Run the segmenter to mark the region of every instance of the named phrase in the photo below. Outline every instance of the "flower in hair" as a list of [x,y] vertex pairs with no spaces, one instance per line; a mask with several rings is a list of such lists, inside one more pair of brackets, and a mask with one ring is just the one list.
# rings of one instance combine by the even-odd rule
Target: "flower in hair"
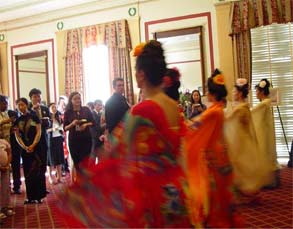
[[265,88],[266,84],[267,84],[265,80],[261,80],[263,81],[260,81],[259,86],[261,88]]
[[176,71],[177,74],[176,81],[180,81],[179,80],[181,76],[181,75],[178,68],[176,67],[171,68],[175,71]]
[[141,43],[135,47],[134,51],[133,56],[136,57],[140,56],[143,51],[144,47],[145,47],[146,43],[142,42],[144,43]]
[[164,76],[163,79],[163,84],[164,88],[166,88],[171,87],[173,83],[171,77],[169,76]]
[[213,77],[213,83],[220,85],[224,85],[225,84],[224,80],[224,76],[221,74],[217,74],[217,75]]
[[247,84],[247,79],[243,78],[238,78],[236,81],[236,85],[241,87]]

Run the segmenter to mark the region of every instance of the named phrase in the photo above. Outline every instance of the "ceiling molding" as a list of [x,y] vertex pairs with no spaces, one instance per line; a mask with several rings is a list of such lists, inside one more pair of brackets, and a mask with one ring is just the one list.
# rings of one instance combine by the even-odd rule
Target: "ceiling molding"
[[0,18],[1,22],[7,22],[39,14],[47,13],[51,11],[62,9],[67,9],[65,8],[77,6],[93,2],[99,2],[103,0],[73,0],[75,1],[64,0],[60,1],[56,0],[31,0],[27,1],[23,0],[8,0],[10,1],[0,3]]
[[[60,20],[73,17],[84,15],[114,8],[122,7],[124,6],[138,4],[143,2],[158,1],[156,0],[86,0],[89,2],[69,7],[63,8],[60,5],[58,9],[53,9],[47,12],[38,13],[32,13],[28,16],[19,17],[11,20],[5,21],[0,22],[0,32],[4,32],[19,29],[25,27],[37,25],[41,24]],[[15,12],[14,10],[10,12]],[[1,12],[0,17],[1,19]],[[82,1],[85,2],[85,0]]]
[[214,0],[214,5],[216,6],[228,4],[231,4],[231,2],[237,2],[242,0]]
[[[11,0],[7,1],[1,1],[0,4],[0,11],[2,21],[3,19],[3,15],[7,14],[7,12],[11,13],[13,10],[13,12],[17,10],[41,4],[45,2],[54,1],[52,0],[28,0],[30,1],[22,0]],[[15,15],[15,17],[18,17],[20,15]]]

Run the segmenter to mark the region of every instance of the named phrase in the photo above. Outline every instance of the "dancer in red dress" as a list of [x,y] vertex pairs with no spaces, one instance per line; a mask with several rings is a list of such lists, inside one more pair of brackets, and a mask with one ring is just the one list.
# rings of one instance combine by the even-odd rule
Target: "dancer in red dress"
[[136,48],[135,53],[137,57],[136,64],[136,78],[138,86],[143,92],[145,100],[134,106],[124,119],[113,132],[110,138],[112,145],[112,159],[103,161],[97,165],[82,171],[76,183],[62,195],[63,219],[67,221],[69,226],[104,227],[181,227],[190,227],[189,218],[186,208],[184,189],[187,187],[184,173],[179,162],[183,121],[178,108],[177,102],[167,96],[161,89],[162,80],[166,70],[166,65],[161,44],[156,41],[151,41]]

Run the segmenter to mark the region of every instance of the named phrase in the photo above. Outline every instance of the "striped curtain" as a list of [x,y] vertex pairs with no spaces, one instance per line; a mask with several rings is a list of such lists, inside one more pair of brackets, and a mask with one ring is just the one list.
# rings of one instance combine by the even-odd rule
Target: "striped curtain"
[[84,89],[84,76],[83,71],[82,48],[82,30],[80,29],[75,29],[67,32],[66,45],[66,54],[65,61],[66,65],[65,72],[65,93],[68,97],[69,96],[71,92],[78,91],[83,97]]
[[[9,85],[8,87],[8,81],[4,79],[8,79],[8,75],[7,54],[7,42],[0,42],[0,94],[8,95],[8,91]],[[7,88],[6,90],[4,89]],[[7,83],[5,83],[6,81]]]
[[117,21],[84,27],[79,29],[71,30],[67,32],[67,47],[66,54],[66,74],[65,78],[66,84],[66,94],[67,94],[73,91],[79,91],[82,95],[84,91],[84,81],[82,57],[82,49],[94,45],[98,45],[102,44],[107,46],[109,50],[110,76],[109,75],[110,85],[112,85],[113,78],[117,78],[119,77],[124,79],[125,91],[125,96],[131,104],[134,104],[134,99],[132,79],[130,59],[131,41],[127,20],[121,20]]
[[133,84],[131,70],[130,57],[131,45],[131,41],[129,31],[128,24],[126,20],[121,20],[123,21],[118,21],[106,24],[104,32],[105,32],[105,44],[108,46],[109,50],[110,75],[111,85],[113,79],[119,77],[124,79],[125,91],[125,96],[130,104],[134,104]]
[[1,57],[1,48],[0,50],[0,94],[4,93],[3,92],[2,87],[2,70]]
[[231,30],[230,35],[232,38],[233,46],[234,62],[236,70],[237,76],[236,78],[246,78],[251,84],[251,74],[252,70],[251,59],[251,38],[250,29],[262,26],[269,25],[273,23],[287,23],[293,21],[293,0],[244,0],[231,3],[231,22]]

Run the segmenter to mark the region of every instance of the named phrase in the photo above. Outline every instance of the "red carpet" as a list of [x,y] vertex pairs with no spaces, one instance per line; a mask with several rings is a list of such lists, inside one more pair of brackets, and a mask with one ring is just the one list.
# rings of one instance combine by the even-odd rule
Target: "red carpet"
[[260,194],[261,199],[259,203],[247,205],[240,208],[242,213],[246,219],[247,227],[258,228],[293,228],[293,185],[292,187],[293,177],[292,168],[284,167],[281,171],[281,185],[279,188],[272,190],[263,190]]
[[[246,221],[247,227],[252,228],[293,228],[293,200],[292,196],[293,192],[292,187],[292,169],[286,168],[281,169],[281,185],[279,188],[272,190],[265,190],[260,193],[261,199],[259,203],[248,205],[240,206],[241,211],[245,217]],[[11,195],[11,201],[16,213],[15,215],[4,219],[1,228],[69,228],[63,222],[59,220],[56,214],[56,206],[57,202],[56,193],[62,191],[66,184],[59,184],[55,185],[48,185],[48,189],[51,193],[47,197],[42,204],[26,205],[22,204],[25,198],[24,189],[22,195]]]

